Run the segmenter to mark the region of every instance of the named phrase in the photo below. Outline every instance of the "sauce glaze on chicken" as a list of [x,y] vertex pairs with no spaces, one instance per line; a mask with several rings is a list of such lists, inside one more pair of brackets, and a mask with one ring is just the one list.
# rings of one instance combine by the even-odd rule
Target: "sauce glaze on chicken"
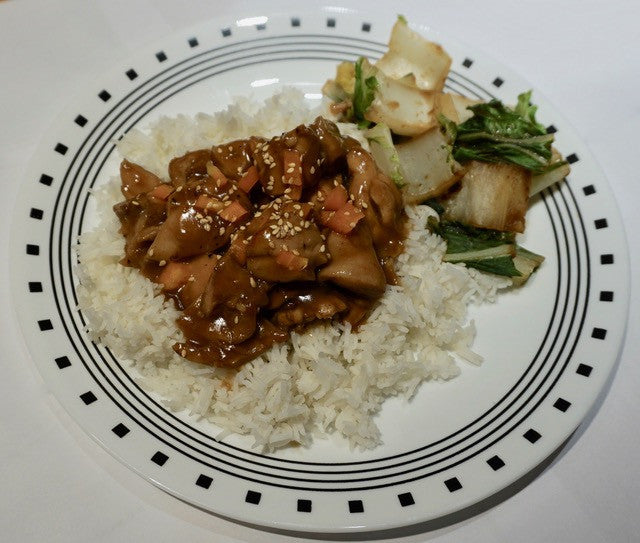
[[354,139],[341,137],[334,124],[319,116],[310,126],[303,125],[270,140],[254,137],[187,153],[169,162],[170,184],[138,165],[123,160],[120,170],[124,200],[114,206],[126,241],[123,265],[135,267],[151,280],[162,285],[164,295],[173,299],[182,313],[177,322],[186,340],[173,346],[177,353],[189,360],[222,367],[237,367],[269,349],[273,344],[287,340],[292,330],[300,330],[316,322],[334,319],[356,327],[362,323],[388,283],[395,284],[394,259],[402,252],[406,221],[400,193],[392,181],[379,170],[370,154]]

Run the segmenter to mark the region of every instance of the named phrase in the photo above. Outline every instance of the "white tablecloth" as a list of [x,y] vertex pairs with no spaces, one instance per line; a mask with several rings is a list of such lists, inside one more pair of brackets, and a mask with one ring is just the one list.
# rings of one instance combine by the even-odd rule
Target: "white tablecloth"
[[[2,320],[2,370],[0,382],[0,541],[190,541],[279,541],[290,536],[268,533],[218,518],[175,499],[129,471],[84,434],[51,397],[29,357],[13,318],[8,288],[9,213],[5,210],[1,216],[2,278],[0,289]],[[637,233],[640,229],[638,164],[640,125],[640,4],[637,0],[585,1],[432,0],[428,2],[407,1],[393,8],[410,18],[425,20],[435,29],[469,43],[525,76],[569,119],[602,166],[617,197],[629,239],[632,275],[638,276],[640,254]],[[638,282],[633,280],[628,330],[617,370],[593,412],[551,464],[538,470],[533,481],[495,499],[495,506],[448,526],[392,533],[384,537],[413,541],[562,541],[640,541],[640,434],[638,430],[640,375],[639,303]],[[80,84],[143,45],[196,22],[238,8],[238,3],[213,0],[39,1],[0,1],[0,179],[3,203],[11,205],[41,134]],[[339,1],[340,5],[366,8],[366,2]],[[248,14],[266,2],[245,2]]]

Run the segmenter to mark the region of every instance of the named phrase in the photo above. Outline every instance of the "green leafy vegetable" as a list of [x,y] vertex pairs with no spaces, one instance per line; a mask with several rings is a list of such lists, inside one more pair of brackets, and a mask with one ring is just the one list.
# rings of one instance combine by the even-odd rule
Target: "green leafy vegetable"
[[366,120],[364,116],[366,111],[374,100],[375,92],[378,87],[378,82],[375,75],[365,74],[363,68],[363,58],[359,58],[355,64],[355,78],[354,91],[352,101],[353,115],[358,124],[359,128],[363,129],[369,126],[370,122]]
[[519,277],[521,274],[515,266],[513,259],[516,255],[515,235],[511,233],[485,229],[479,229],[453,222],[445,221],[439,221],[434,217],[430,217],[428,224],[431,231],[441,236],[447,243],[447,250],[443,260],[454,263],[464,263],[468,266],[493,274],[511,277]]
[[[475,160],[486,162],[506,162],[521,166],[537,174],[549,171],[560,166],[565,162],[552,162],[551,144],[554,139],[553,134],[547,134],[545,128],[535,120],[536,106],[530,104],[531,91],[518,95],[518,102],[515,108],[511,109],[495,99],[487,103],[478,104],[468,107],[475,115],[455,128],[454,158],[460,162]],[[452,130],[451,121],[440,120],[447,132]]]

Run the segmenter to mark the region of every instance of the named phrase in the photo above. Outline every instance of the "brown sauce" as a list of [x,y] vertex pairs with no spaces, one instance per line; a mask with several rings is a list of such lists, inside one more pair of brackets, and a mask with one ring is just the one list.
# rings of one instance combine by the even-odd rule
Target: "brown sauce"
[[121,168],[122,192],[126,199],[114,206],[126,244],[122,265],[135,267],[151,280],[162,285],[164,295],[173,299],[182,313],[177,323],[186,339],[173,348],[188,360],[223,367],[236,367],[260,355],[275,344],[287,340],[292,330],[300,330],[322,321],[338,320],[356,327],[363,323],[387,284],[397,284],[394,266],[396,257],[403,251],[406,219],[399,190],[377,167],[371,156],[353,139],[340,137],[336,125],[320,117],[309,126],[300,126],[274,139],[250,138],[190,152],[169,162],[169,184],[137,165],[124,160]]

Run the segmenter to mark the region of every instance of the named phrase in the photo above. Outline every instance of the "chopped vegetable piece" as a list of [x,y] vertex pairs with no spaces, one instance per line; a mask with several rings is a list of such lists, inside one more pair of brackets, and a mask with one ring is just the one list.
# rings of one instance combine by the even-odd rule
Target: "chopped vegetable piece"
[[516,245],[516,254],[513,260],[515,266],[522,276],[513,278],[513,284],[516,286],[520,286],[526,282],[533,272],[535,272],[544,260],[544,257],[530,251],[519,245]]
[[405,183],[404,174],[402,164],[393,142],[390,129],[384,123],[378,123],[364,133],[369,143],[371,152],[378,166],[398,187],[402,187]]
[[258,170],[255,165],[251,165],[247,170],[239,182],[238,185],[240,189],[247,193],[249,193],[253,186],[258,182],[259,178]]
[[168,196],[173,192],[174,188],[172,185],[166,184],[160,184],[153,189],[147,194],[150,196],[162,200],[167,200]]
[[335,211],[341,208],[347,203],[348,199],[348,194],[344,186],[340,185],[331,189],[327,194],[325,198],[324,205],[324,209],[330,211]]
[[367,60],[361,57],[356,62],[354,68],[354,73],[355,77],[352,102],[353,111],[353,115],[361,128],[368,126],[368,122],[365,118],[365,113],[369,108],[374,99],[376,89],[378,88],[378,82],[375,75],[376,71]]
[[324,211],[321,215],[321,221],[328,227],[341,234],[349,234],[355,227],[359,221],[366,216],[359,210],[355,208],[351,202],[348,202],[335,212],[328,213]]
[[460,189],[452,195],[442,199],[441,202],[445,209],[444,215],[446,219],[481,228],[515,232],[523,232],[525,227],[525,216],[528,204],[531,173],[523,168],[509,164],[489,164],[472,160],[467,166],[467,171],[460,181]]
[[386,76],[380,71],[371,66],[366,60],[362,58],[362,66],[374,71],[377,83],[374,98],[367,109],[363,112],[365,118],[369,121],[386,124],[391,131],[398,135],[411,136],[420,134],[438,124],[435,108],[435,93],[426,92],[393,79]]
[[487,103],[481,103],[469,107],[474,116],[458,126],[453,153],[454,158],[462,163],[471,160],[487,162],[506,162],[521,166],[538,174],[560,167],[564,162],[552,162],[551,144],[554,139],[553,134],[547,134],[545,128],[535,120],[536,106],[529,105],[531,91],[518,95],[518,105],[513,109],[505,106],[499,101],[494,99]]
[[147,192],[163,182],[159,177],[140,166],[125,159],[120,165],[121,187],[122,194],[127,198],[131,198],[143,193]]
[[294,253],[290,251],[282,251],[277,254],[276,258],[276,262],[280,265],[290,270],[295,271],[300,271],[306,269],[308,263],[308,259]]
[[464,175],[465,169],[451,157],[451,147],[448,139],[438,127],[434,127],[423,134],[396,145],[397,154],[402,165],[404,173],[405,184],[401,189],[405,203],[418,203],[442,195]]
[[191,272],[191,268],[188,263],[178,262],[168,262],[158,277],[158,283],[162,284],[164,290],[175,290],[187,282]]
[[233,201],[230,205],[224,208],[219,212],[219,216],[228,221],[232,223],[240,220],[246,217],[250,212],[244,208],[239,201]]
[[404,17],[398,17],[390,36],[388,50],[375,65],[389,77],[398,80],[404,78],[405,82],[422,90],[440,92],[444,85],[452,60],[439,44],[427,40],[419,34],[410,29]]
[[428,225],[431,230],[442,237],[447,243],[447,252],[442,260],[453,263],[463,263],[469,267],[475,268],[485,272],[511,277],[521,276],[512,259],[516,254],[516,248],[513,234],[492,230],[478,229],[447,221],[439,221],[434,217],[430,217]]
[[552,153],[551,166],[557,162],[561,162],[561,165],[544,173],[532,176],[530,191],[530,196],[534,195],[555,183],[562,181],[570,172],[570,167],[568,163],[562,159],[562,157],[558,151],[552,148]]

